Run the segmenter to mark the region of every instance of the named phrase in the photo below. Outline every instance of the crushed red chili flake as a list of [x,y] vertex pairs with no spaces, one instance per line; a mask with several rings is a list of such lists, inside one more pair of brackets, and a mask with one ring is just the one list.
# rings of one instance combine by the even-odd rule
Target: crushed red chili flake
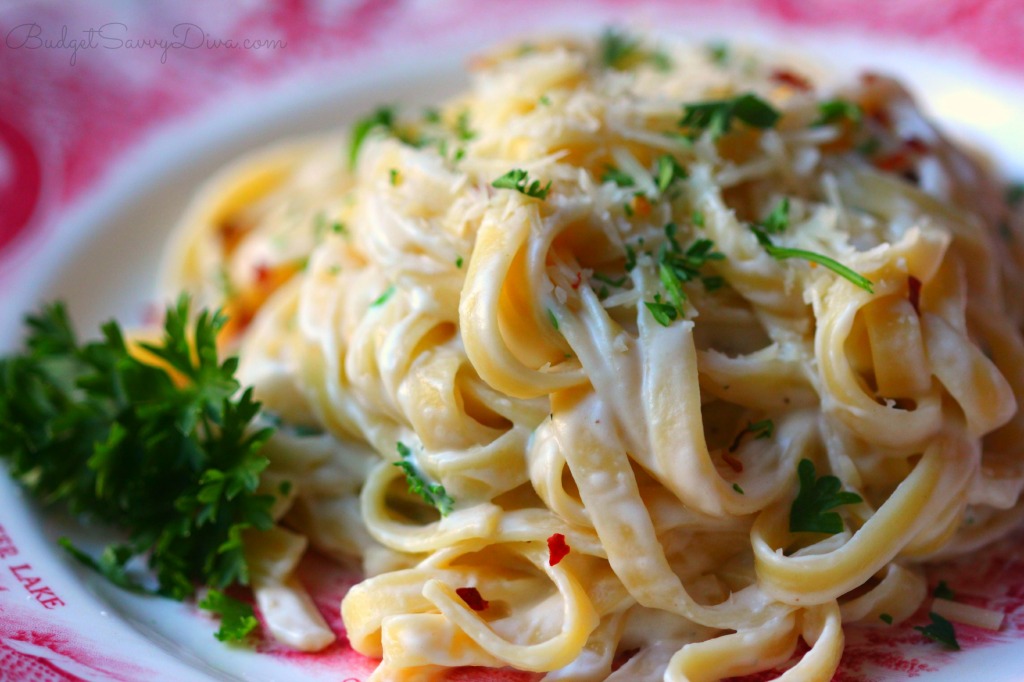
[[570,546],[566,544],[564,535],[560,533],[555,533],[547,539],[549,554],[549,566],[556,566],[570,551]]
[[919,154],[924,154],[929,152],[930,148],[928,144],[916,136],[912,136],[903,141],[903,146],[909,151]]
[[455,590],[457,595],[474,611],[482,611],[488,608],[489,602],[482,598],[477,588],[473,587],[462,587]]
[[578,289],[582,281],[582,271],[578,271],[574,281],[571,285],[572,289]]
[[772,72],[770,77],[773,81],[790,86],[799,90],[806,91],[811,91],[813,87],[809,80],[802,76],[794,72],[787,69],[777,69]]
[[265,263],[258,263],[254,269],[254,276],[257,283],[261,284],[265,284],[269,281],[271,273],[270,267]]
[[744,468],[743,463],[732,455],[730,451],[726,450],[722,450],[722,460],[728,465],[737,473],[742,473]]
[[920,315],[920,309],[919,305],[920,301],[920,292],[922,284],[920,280],[911,275],[912,276],[908,276],[908,299],[917,314]]

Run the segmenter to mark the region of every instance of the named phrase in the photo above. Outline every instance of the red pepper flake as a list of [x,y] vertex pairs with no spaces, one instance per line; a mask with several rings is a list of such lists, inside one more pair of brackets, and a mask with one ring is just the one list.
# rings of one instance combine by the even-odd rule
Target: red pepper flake
[[903,142],[904,148],[917,154],[925,154],[929,152],[930,148],[928,144],[916,136],[907,138]]
[[270,267],[265,263],[260,263],[254,267],[254,276],[257,283],[263,285],[269,281],[271,273]]
[[564,535],[560,533],[555,533],[547,539],[549,554],[549,566],[556,566],[570,551],[570,547],[566,544]]
[[582,270],[576,273],[575,281],[571,285],[572,289],[577,290],[580,285],[582,281]]
[[882,170],[895,172],[896,171],[902,171],[909,167],[910,160],[907,154],[903,152],[897,152],[879,157],[874,160],[874,165]]
[[744,468],[742,462],[732,455],[729,450],[722,450],[722,460],[728,465],[737,473],[742,473]]
[[489,605],[488,601],[482,598],[477,588],[473,587],[462,587],[455,590],[457,595],[473,610],[478,612],[487,609]]
[[911,275],[912,276],[908,276],[908,299],[917,314],[920,315],[920,292],[922,284],[920,280]]
[[772,72],[770,77],[773,81],[790,86],[796,89],[804,91],[809,91],[813,89],[812,83],[803,76],[787,69],[777,69]]

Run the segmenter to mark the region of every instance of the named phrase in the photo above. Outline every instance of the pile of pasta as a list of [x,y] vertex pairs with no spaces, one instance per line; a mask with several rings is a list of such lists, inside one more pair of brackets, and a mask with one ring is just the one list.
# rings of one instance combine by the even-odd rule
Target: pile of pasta
[[992,169],[939,134],[898,82],[872,74],[841,83],[808,62],[735,47],[663,44],[611,31],[593,39],[551,40],[507,46],[473,60],[470,87],[436,109],[382,107],[342,133],[292,141],[249,155],[212,179],[189,208],[169,247],[163,284],[170,296],[184,290],[231,316],[222,343],[241,357],[240,376],[264,404],[264,419],[280,427],[265,451],[271,462],[260,485],[278,495],[275,529],[245,537],[256,600],[274,637],[301,650],[318,650],[334,639],[294,572],[308,547],[365,573],[339,606],[354,649],[381,660],[372,680],[432,680],[454,666],[511,667],[545,674],[544,680],[715,680],[781,667],[783,680],[829,680],[840,663],[846,623],[884,627],[911,618],[928,596],[923,564],[974,551],[1015,528],[1022,515],[1024,419],[1016,406],[1024,388],[1024,229]]

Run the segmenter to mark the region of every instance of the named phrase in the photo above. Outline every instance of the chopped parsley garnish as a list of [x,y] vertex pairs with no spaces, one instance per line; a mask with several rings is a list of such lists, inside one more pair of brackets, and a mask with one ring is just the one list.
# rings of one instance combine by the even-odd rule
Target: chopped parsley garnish
[[879,615],[880,620],[881,620],[887,624],[892,625],[894,621],[893,616],[887,613],[883,613]]
[[354,168],[362,145],[369,133],[376,128],[383,128],[389,131],[394,131],[394,107],[383,106],[378,108],[370,115],[356,122],[352,129],[349,150],[349,167]]
[[724,42],[719,41],[710,43],[706,47],[708,58],[714,63],[720,65],[724,65],[729,61],[730,55],[730,49],[728,44]]
[[470,129],[469,116],[469,110],[463,110],[458,116],[456,120],[456,124],[455,128],[457,136],[460,140],[467,141],[476,137],[476,133]]
[[658,157],[657,161],[656,184],[660,192],[664,193],[673,182],[687,178],[688,176],[686,171],[672,155],[666,154]]
[[799,493],[792,503],[789,528],[790,532],[808,532],[834,534],[842,532],[843,522],[839,514],[830,510],[843,505],[862,503],[862,498],[856,493],[840,490],[841,482],[836,476],[828,475],[817,478],[813,461],[803,458],[798,465],[798,473],[800,486]]
[[601,178],[602,183],[612,182],[620,187],[632,187],[635,183],[634,178],[630,175],[608,164],[604,173]]
[[789,225],[789,210],[790,206],[788,197],[782,199],[773,209],[766,219],[758,225],[768,234],[779,234],[785,231]]
[[870,280],[835,260],[822,254],[801,249],[782,247],[775,245],[768,235],[781,233],[789,227],[789,203],[788,198],[784,198],[775,207],[766,219],[760,223],[750,226],[758,241],[769,255],[778,260],[797,258],[819,264],[838,274],[857,286],[873,294],[873,284]]
[[375,307],[380,306],[387,302],[391,296],[395,293],[396,287],[392,284],[377,298],[370,304],[370,307]]
[[933,596],[940,599],[953,600],[955,599],[955,594],[949,587],[945,581],[940,581],[933,592]]
[[745,493],[741,486],[738,486],[740,485],[735,483],[732,485],[732,489],[739,494],[743,495]]
[[411,460],[412,452],[405,444],[399,441],[396,446],[402,461],[392,464],[402,469],[405,474],[409,492],[419,496],[440,512],[441,516],[446,516],[453,510],[454,501],[447,493],[442,484],[428,484]]
[[332,232],[336,234],[345,234],[347,231],[345,224],[339,221],[334,221],[331,226]]
[[558,321],[553,312],[549,307],[546,311],[549,321],[553,328],[557,331],[559,327]]
[[593,279],[594,279],[609,285],[617,287],[622,287],[628,279],[625,275],[618,278],[612,278],[611,276],[596,272],[592,275]]
[[691,217],[691,221],[697,228],[702,229],[705,227],[705,217],[703,213],[698,210],[694,210]]
[[464,261],[463,257],[458,255],[455,261],[455,264],[457,268],[462,268]]
[[601,62],[606,67],[618,69],[622,69],[626,67],[629,61],[639,53],[640,41],[624,33],[613,28],[606,28],[601,36],[599,45]]
[[778,260],[793,258],[803,259],[823,266],[870,293],[874,294],[872,281],[833,259],[822,254],[806,250],[776,246],[762,229],[754,227],[753,231],[759,242],[768,254]]
[[630,245],[628,243],[625,247],[626,256],[624,268],[628,272],[632,270],[636,266],[637,260],[635,249]]
[[946,619],[940,615],[934,612],[929,612],[929,616],[932,622],[928,625],[923,627],[915,625],[914,629],[920,632],[929,638],[943,645],[947,648],[953,650],[960,650],[960,646],[957,640],[953,625]]
[[220,589],[250,580],[241,537],[244,529],[270,529],[272,496],[257,493],[260,475],[269,462],[259,452],[273,430],[251,427],[260,407],[234,377],[238,359],[218,360],[217,337],[227,317],[204,311],[191,323],[189,298],[183,296],[166,310],[163,339],[156,343],[139,344],[153,359],[145,363],[132,353],[119,326],[112,321],[102,326],[102,340],[79,343],[62,304],[52,304],[26,320],[29,330],[24,353],[0,359],[0,455],[24,487],[47,504],[62,503],[75,515],[89,517],[124,529],[127,540],[107,547],[97,561],[62,539],[61,544],[76,558],[122,587],[148,592],[128,575],[127,564],[133,557],[144,556],[157,581],[156,593],[181,600],[192,596],[198,583]]
[[662,72],[668,72],[673,68],[674,64],[670,56],[664,51],[659,49],[651,52],[648,55],[648,59],[655,69]]
[[528,175],[527,171],[520,169],[514,169],[492,182],[493,187],[501,189],[510,189],[515,190],[527,196],[543,200],[547,198],[552,182],[548,181],[547,185],[542,188],[539,180],[535,180],[528,185]]
[[655,294],[654,301],[652,302],[645,301],[644,304],[658,323],[665,327],[669,326],[672,321],[676,320],[679,314],[675,305],[663,302],[659,294]]
[[220,616],[221,620],[221,626],[214,636],[221,641],[241,641],[253,630],[259,625],[251,605],[233,598],[212,588],[198,604],[200,608],[210,611]]
[[538,100],[538,102],[542,105],[546,106],[550,106],[551,105],[551,101],[548,95],[541,95]]
[[399,178],[399,170],[394,168],[389,170],[389,181],[392,186],[397,186]]
[[435,124],[439,123],[441,120],[441,116],[440,112],[437,108],[429,107],[423,110],[423,117],[425,122]]
[[756,422],[748,423],[746,427],[737,434],[733,442],[728,449],[729,452],[735,452],[738,448],[744,436],[750,433],[755,440],[770,438],[774,432],[774,423],[770,418]]
[[822,126],[846,120],[856,124],[861,122],[863,115],[861,107],[855,103],[844,99],[833,99],[819,104],[819,117],[811,124],[814,126]]
[[773,127],[780,117],[780,113],[768,103],[752,93],[745,93],[731,99],[715,100],[684,105],[684,115],[678,125],[691,130],[691,137],[695,137],[702,131],[706,131],[715,139],[731,130],[734,119],[754,128],[765,129]]

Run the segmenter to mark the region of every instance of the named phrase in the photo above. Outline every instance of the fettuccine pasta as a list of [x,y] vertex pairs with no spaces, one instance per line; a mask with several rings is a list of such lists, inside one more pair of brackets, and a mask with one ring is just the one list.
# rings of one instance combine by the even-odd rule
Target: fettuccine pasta
[[780,680],[829,680],[840,662],[846,624],[907,620],[927,596],[923,563],[972,551],[1013,529],[1021,514],[1024,367],[1021,228],[992,172],[939,134],[896,81],[870,74],[843,86],[807,63],[735,49],[656,45],[609,31],[599,40],[555,40],[505,48],[475,60],[471,87],[433,111],[380,109],[344,133],[288,142],[243,158],[207,183],[175,234],[164,275],[167,292],[185,291],[231,315],[222,343],[241,357],[240,372],[279,429],[265,449],[271,463],[261,485],[278,492],[277,529],[245,538],[255,596],[273,636],[301,650],[319,650],[334,640],[293,571],[308,546],[366,572],[339,607],[353,648],[380,661],[373,680],[431,680],[453,666],[509,666],[557,680],[715,680],[783,667]]

